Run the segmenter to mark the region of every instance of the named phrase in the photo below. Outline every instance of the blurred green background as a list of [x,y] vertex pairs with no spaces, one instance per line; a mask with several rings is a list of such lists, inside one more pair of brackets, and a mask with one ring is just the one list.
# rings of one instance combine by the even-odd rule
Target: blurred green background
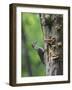
[[21,65],[22,63],[21,68],[21,75],[22,77],[33,76],[45,76],[46,72],[45,74],[45,65],[42,63],[38,54],[37,51],[32,48],[32,42],[37,41],[37,45],[41,47],[44,47],[43,34],[41,27],[40,21],[39,14],[30,13],[26,13],[22,12],[21,15],[21,23],[22,37],[21,36],[22,40],[21,53],[21,58],[22,56],[21,61]]

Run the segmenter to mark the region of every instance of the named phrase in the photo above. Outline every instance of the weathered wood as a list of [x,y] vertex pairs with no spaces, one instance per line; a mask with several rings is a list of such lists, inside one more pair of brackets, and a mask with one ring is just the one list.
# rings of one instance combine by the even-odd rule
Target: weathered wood
[[61,15],[56,15],[48,14],[50,15],[46,14],[42,14],[40,15],[41,25],[44,37],[44,49],[46,50],[44,54],[44,58],[46,66],[46,75],[62,75],[63,73],[63,16]]

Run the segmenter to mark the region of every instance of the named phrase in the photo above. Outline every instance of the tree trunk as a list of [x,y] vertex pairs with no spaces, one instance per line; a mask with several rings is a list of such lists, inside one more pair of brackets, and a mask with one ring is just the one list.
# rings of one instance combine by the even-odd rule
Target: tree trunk
[[45,51],[44,55],[44,59],[46,66],[46,75],[62,75],[63,73],[63,16],[61,15],[45,14],[42,14],[40,15],[41,25],[44,37],[44,47]]

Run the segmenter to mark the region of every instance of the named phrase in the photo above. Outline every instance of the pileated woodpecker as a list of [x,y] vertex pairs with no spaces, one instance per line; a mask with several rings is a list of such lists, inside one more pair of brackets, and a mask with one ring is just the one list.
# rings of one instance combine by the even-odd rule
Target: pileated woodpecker
[[41,47],[37,46],[37,42],[33,42],[32,45],[32,46],[36,51],[37,49],[37,51],[42,63],[45,64],[44,61],[44,49]]

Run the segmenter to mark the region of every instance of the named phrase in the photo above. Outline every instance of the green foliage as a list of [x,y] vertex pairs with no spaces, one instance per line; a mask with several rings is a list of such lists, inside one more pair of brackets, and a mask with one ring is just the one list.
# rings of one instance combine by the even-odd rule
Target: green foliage
[[[23,31],[22,32],[23,34],[21,35],[24,35],[26,41],[25,42],[23,38],[22,45],[23,45],[22,50],[22,76],[21,74],[22,77],[27,76],[29,76],[30,71],[32,75],[33,76],[41,76],[45,75],[45,65],[43,65],[36,50],[35,51],[32,47],[32,42],[37,41],[37,44],[42,47],[44,46],[43,39],[43,33],[41,29],[40,20],[39,15],[38,14],[28,13],[22,13],[21,15],[22,29]],[[23,49],[24,51],[26,53],[23,53]],[[28,67],[29,65],[29,69]]]

